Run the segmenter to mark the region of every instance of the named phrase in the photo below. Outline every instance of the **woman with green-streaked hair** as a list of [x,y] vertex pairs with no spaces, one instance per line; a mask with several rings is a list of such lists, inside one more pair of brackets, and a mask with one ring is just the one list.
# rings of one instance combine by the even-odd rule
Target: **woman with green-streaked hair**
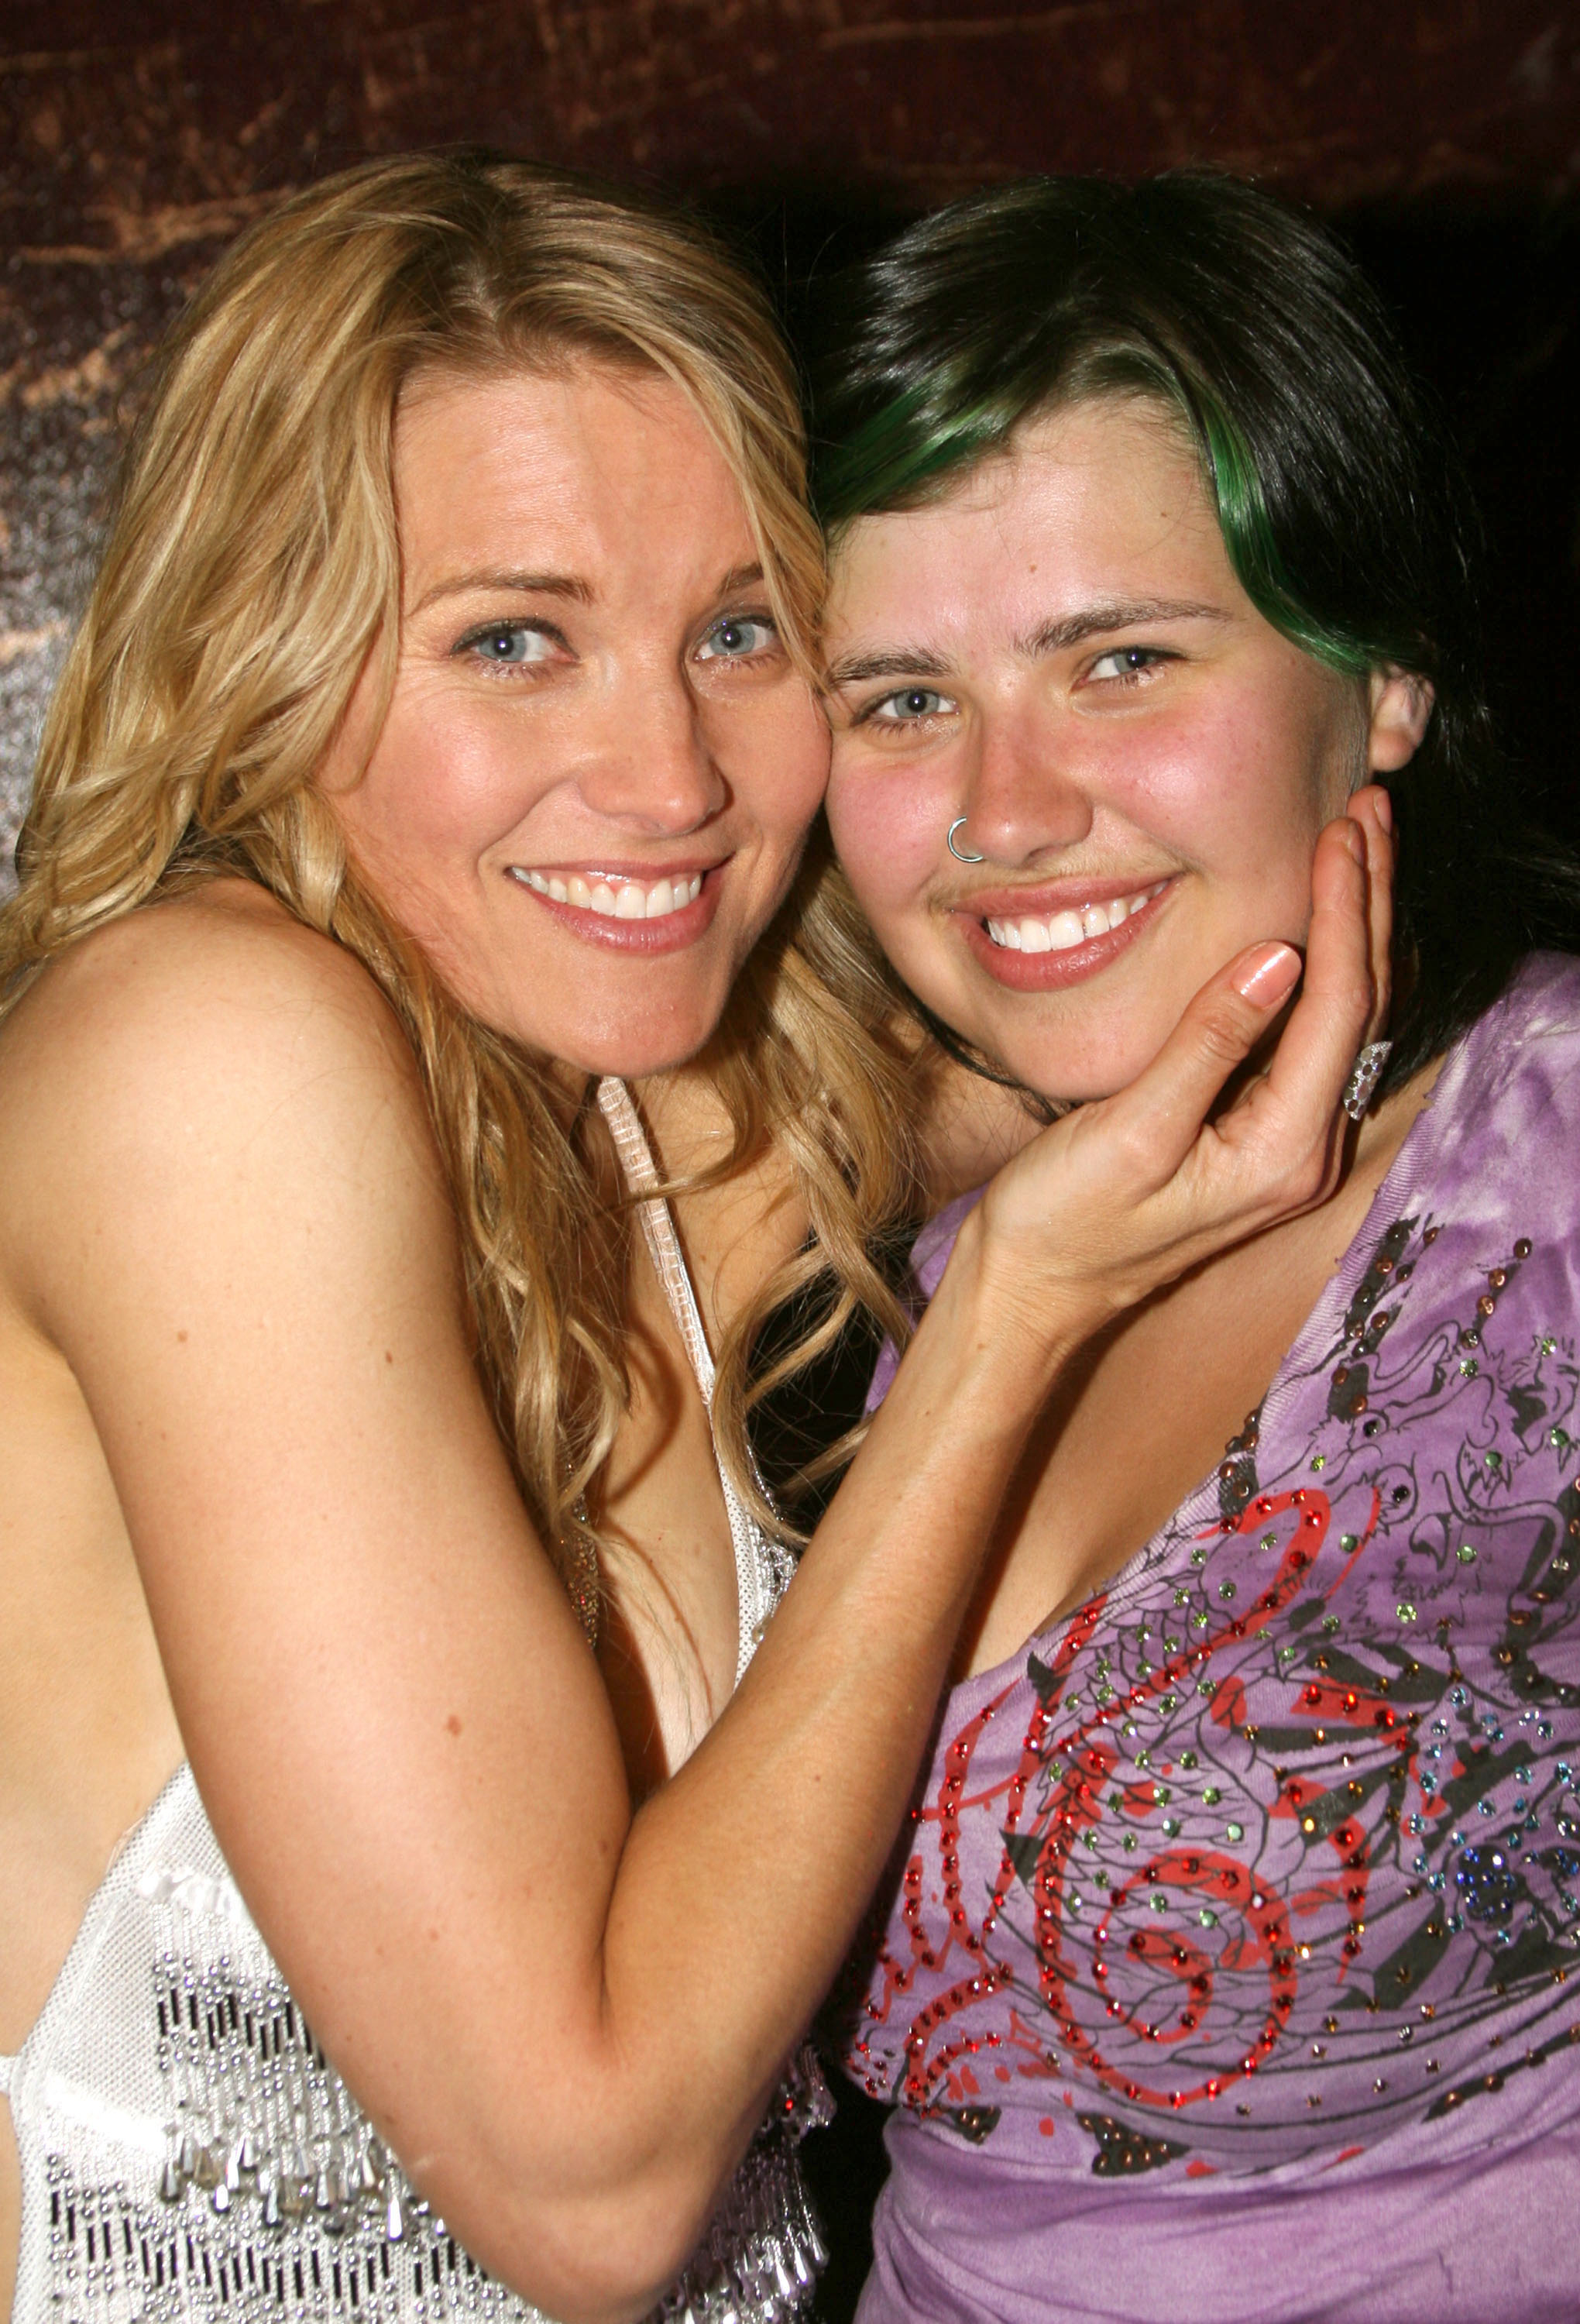
[[1580,2157],[1580,866],[1521,835],[1477,678],[1465,497],[1364,281],[1326,233],[1242,183],[1182,174],[1139,185],[1034,180],[966,200],[909,230],[847,282],[816,425],[834,570],[824,644],[836,750],[828,812],[839,855],[919,1024],[942,1209],[913,1254],[919,1300],[930,1296],[981,1178],[1053,1113],[1114,1096],[1146,1068],[1190,991],[1253,936],[1305,944],[1316,836],[1347,799],[1395,831],[1392,1006],[1356,1060],[1345,1172],[1330,1194],[1124,1314],[1060,1383],[1003,1508],[904,1849],[841,2007],[849,2070],[896,2108],[862,2324],[1333,2320],[1524,2324],[1580,2313],[1572,2200]]

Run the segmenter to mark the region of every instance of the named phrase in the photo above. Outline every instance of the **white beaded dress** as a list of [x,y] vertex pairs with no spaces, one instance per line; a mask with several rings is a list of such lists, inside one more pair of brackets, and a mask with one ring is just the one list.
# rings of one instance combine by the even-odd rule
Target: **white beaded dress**
[[[314,2040],[229,1873],[187,1764],[182,1765],[121,1847],[93,1898],[47,2002],[18,2054],[0,2061],[21,2158],[23,2201],[14,2324],[445,2324],[445,2319],[549,2324],[539,2311],[487,2276],[414,2190]],[[824,2254],[795,2152],[805,2129],[828,2118],[831,2105],[810,2050],[802,2052],[687,2269],[654,2313],[676,2324],[779,2324],[805,2313]],[[740,1674],[789,1577],[789,1559],[752,1521],[721,1473],[737,1558]],[[707,1402],[713,1367],[667,1204],[652,1197],[638,1204],[644,1234]],[[657,1183],[635,1110],[622,1084],[605,1080],[598,1095],[632,1192]]]

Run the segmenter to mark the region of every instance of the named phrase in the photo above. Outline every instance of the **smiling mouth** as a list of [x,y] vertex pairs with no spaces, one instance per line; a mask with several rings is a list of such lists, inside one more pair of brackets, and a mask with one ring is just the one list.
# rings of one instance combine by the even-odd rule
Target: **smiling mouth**
[[510,866],[510,876],[552,901],[611,919],[648,921],[666,918],[696,902],[705,876],[700,872],[666,877],[648,883],[621,874],[586,876],[577,872],[563,875]]
[[1000,949],[1033,954],[1070,950],[1111,932],[1160,895],[1169,882],[1163,880],[1133,894],[1042,916],[1011,918],[996,916],[983,921],[989,940]]

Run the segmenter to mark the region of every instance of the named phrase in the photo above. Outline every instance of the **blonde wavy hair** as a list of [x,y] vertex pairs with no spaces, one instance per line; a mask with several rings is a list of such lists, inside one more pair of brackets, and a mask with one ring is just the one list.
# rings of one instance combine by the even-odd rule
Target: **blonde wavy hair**
[[[103,923],[210,876],[244,875],[363,962],[395,1011],[416,1056],[455,1205],[482,1369],[528,1505],[569,1576],[602,1544],[587,1502],[629,1397],[625,1355],[629,1216],[609,1201],[601,1118],[534,1056],[464,1011],[350,863],[314,779],[364,667],[391,682],[399,638],[400,567],[390,463],[401,390],[418,370],[481,375],[588,361],[661,372],[687,393],[739,484],[782,633],[808,670],[823,567],[808,507],[797,385],[766,302],[737,266],[692,223],[528,163],[464,154],[407,156],[355,168],[287,201],[231,249],[166,342],[129,447],[101,567],[48,718],[18,856],[19,890],[0,913],[0,1007],[8,1008],[47,961]],[[913,1198],[902,1053],[886,1030],[893,1005],[842,885],[815,850],[704,1056],[734,1130],[720,1178],[781,1148],[807,1204],[813,1240],[764,1290],[720,1351],[715,1423],[733,1482],[770,1523],[747,1445],[749,1406],[827,1347],[859,1306],[904,1329],[873,1250]],[[771,1367],[750,1381],[751,1348],[768,1313],[789,1301],[800,1323]]]

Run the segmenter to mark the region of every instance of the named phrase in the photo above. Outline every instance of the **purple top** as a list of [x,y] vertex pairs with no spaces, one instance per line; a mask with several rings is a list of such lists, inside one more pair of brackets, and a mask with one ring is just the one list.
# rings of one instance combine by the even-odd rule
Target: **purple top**
[[[1087,1607],[947,1698],[936,1753],[841,2010],[850,2071],[897,2107],[860,2324],[978,2318],[1190,2324],[1342,2319],[1348,2324],[1533,2324],[1580,2314],[1580,963],[1539,956],[1451,1053],[1356,1239],[1283,1362],[1255,1420],[1200,1488]],[[935,1288],[969,1197],[925,1229],[914,1255],[922,1292]]]

